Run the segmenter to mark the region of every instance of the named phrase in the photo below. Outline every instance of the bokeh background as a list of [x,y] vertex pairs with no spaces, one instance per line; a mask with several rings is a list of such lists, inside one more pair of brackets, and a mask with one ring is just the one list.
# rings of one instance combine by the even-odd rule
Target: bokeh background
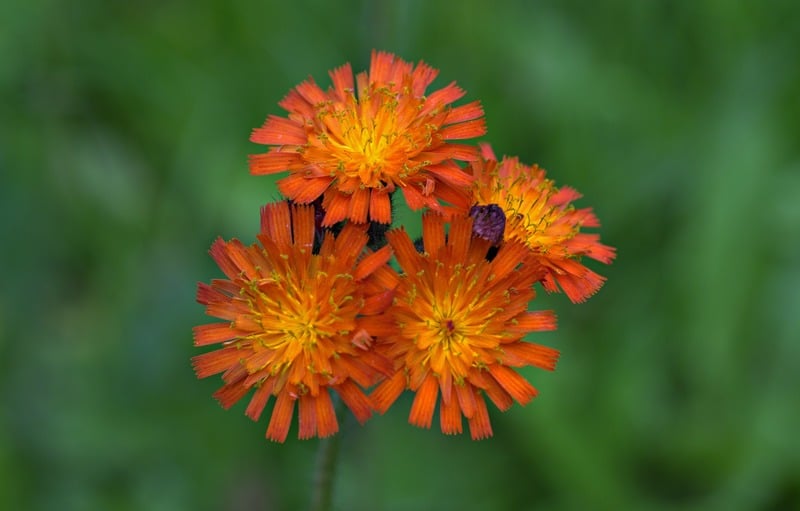
[[527,372],[542,394],[527,407],[492,414],[496,437],[480,442],[407,426],[408,397],[366,426],[345,425],[334,507],[341,510],[545,510],[623,509],[800,510],[800,122],[800,39],[797,2],[550,1],[246,2],[14,0],[0,4],[0,368],[0,509],[41,510],[302,510],[307,504],[317,441],[271,444],[263,438],[267,422],[253,423],[243,415],[244,405],[224,412],[211,397],[220,380],[196,380],[190,367],[192,326],[208,321],[194,299],[196,282],[221,276],[206,252],[215,236],[253,241],[260,205],[277,197],[273,179],[248,175],[247,155],[262,149],[247,140],[288,90],[310,75],[327,86],[327,71],[349,60],[357,71],[367,68],[371,48],[391,51],[410,61],[423,59],[441,71],[437,87],[455,80],[485,107],[490,140],[498,152],[541,164],[557,182],[578,188],[601,219],[603,241],[619,248],[613,266],[590,265],[609,281],[588,303],[573,306],[562,296],[542,296],[538,306],[557,310],[560,329],[536,338],[563,351],[556,373]]

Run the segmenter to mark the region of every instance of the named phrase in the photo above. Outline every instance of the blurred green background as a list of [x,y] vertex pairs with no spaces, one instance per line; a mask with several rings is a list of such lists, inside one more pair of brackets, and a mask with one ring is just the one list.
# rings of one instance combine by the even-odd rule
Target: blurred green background
[[327,87],[327,71],[350,60],[357,71],[367,68],[372,47],[394,52],[409,61],[424,60],[441,71],[437,87],[455,80],[485,107],[490,140],[497,152],[540,163],[558,183],[578,188],[601,219],[603,241],[619,248],[613,266],[590,265],[609,279],[604,289],[586,304],[573,306],[562,296],[543,296],[537,307],[557,310],[561,328],[535,339],[563,350],[556,373],[526,372],[542,394],[532,404],[502,413],[491,411],[496,437],[482,443],[407,426],[408,398],[362,428],[346,425],[334,503],[339,510],[546,510],[623,509],[800,510],[800,130],[799,4],[792,2],[565,1],[247,2],[11,1],[0,4],[0,262],[5,271],[0,290],[0,508],[42,510],[196,510],[303,509],[307,504],[317,441],[272,444],[263,439],[267,422],[253,423],[243,415],[244,404],[224,412],[211,397],[219,379],[196,380],[190,366],[192,326],[209,321],[194,300],[196,282],[222,276],[206,253],[215,236],[253,241],[260,205],[278,197],[270,178],[249,176],[246,155],[263,149],[247,140],[287,91],[311,74]]

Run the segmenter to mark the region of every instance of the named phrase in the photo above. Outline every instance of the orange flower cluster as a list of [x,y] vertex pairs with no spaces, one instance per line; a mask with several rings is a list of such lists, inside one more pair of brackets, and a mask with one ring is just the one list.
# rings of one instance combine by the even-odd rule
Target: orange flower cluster
[[[256,421],[274,396],[266,437],[282,443],[287,437],[297,408],[299,438],[325,437],[338,432],[337,401],[350,410],[360,423],[389,409],[406,390],[414,394],[409,423],[429,429],[437,408],[441,430],[446,434],[462,433],[464,418],[473,440],[493,435],[485,398],[504,411],[514,403],[527,404],[538,391],[514,369],[528,365],[554,371],[559,351],[527,340],[528,335],[557,328],[553,311],[529,311],[537,282],[548,292],[563,291],[572,302],[582,302],[598,291],[605,279],[582,264],[583,257],[609,264],[616,252],[583,229],[600,226],[590,208],[576,209],[572,203],[581,196],[570,187],[557,188],[540,167],[523,165],[515,158],[497,159],[489,146],[453,142],[485,135],[482,105],[476,101],[454,106],[466,93],[454,84],[426,93],[438,72],[423,62],[414,65],[385,52],[373,52],[369,71],[354,76],[348,63],[330,73],[332,85],[326,92],[310,79],[292,90],[280,104],[288,113],[287,117],[271,116],[251,134],[251,141],[268,146],[268,152],[250,156],[252,174],[289,173],[277,183],[286,200],[264,206],[257,243],[247,246],[237,240],[213,242],[210,253],[226,277],[198,285],[197,299],[218,322],[194,327],[194,346],[218,345],[217,349],[192,358],[198,378],[221,374],[224,384],[214,395],[226,409],[250,394],[245,414]],[[402,226],[392,226],[392,199],[398,189],[411,210],[422,210],[422,239],[413,242]]]

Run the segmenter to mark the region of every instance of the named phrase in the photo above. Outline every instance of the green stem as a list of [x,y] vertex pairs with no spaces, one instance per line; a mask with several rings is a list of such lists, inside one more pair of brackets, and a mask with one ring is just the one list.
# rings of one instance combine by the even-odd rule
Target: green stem
[[332,502],[333,486],[336,470],[340,439],[343,420],[345,415],[345,404],[334,396],[336,400],[336,413],[340,428],[340,432],[330,437],[319,440],[313,486],[313,492],[309,511],[330,511]]
[[318,447],[317,464],[313,486],[313,491],[310,511],[328,511],[331,509],[333,482],[335,472],[336,460],[338,453],[338,435],[334,435],[333,437],[325,439],[321,439]]

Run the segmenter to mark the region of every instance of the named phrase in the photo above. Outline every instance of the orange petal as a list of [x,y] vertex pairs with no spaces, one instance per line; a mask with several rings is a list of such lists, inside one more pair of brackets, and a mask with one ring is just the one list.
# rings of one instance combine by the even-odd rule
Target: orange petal
[[295,205],[291,208],[292,228],[292,233],[295,246],[305,247],[310,251],[313,246],[315,234],[315,211],[313,206],[307,206]]
[[417,427],[430,428],[438,396],[438,384],[437,379],[430,374],[423,382],[417,391],[412,406],[409,417],[409,423]]
[[390,80],[394,59],[394,55],[386,52],[377,51],[373,50],[371,54],[371,58],[369,74],[371,80],[378,82],[385,82]]
[[389,243],[393,248],[398,264],[405,269],[414,269],[419,267],[422,257],[417,251],[407,234],[402,227],[388,232],[386,236]]
[[241,351],[233,346],[192,357],[192,365],[198,378],[203,378],[226,371],[235,364],[240,364],[243,355]]
[[358,359],[369,366],[372,377],[369,382],[364,382],[364,386],[370,386],[376,383],[378,379],[394,374],[394,367],[392,361],[387,358],[381,353],[375,350],[371,350],[366,352],[362,352],[358,354]]
[[[569,272],[561,274],[552,271],[550,273],[550,278],[555,280],[570,300],[574,303],[580,303],[584,302],[601,288],[606,279],[575,261],[568,260],[558,261],[559,270]],[[552,284],[549,289],[545,284],[545,288],[549,291],[552,291]]]
[[[447,163],[432,165],[426,168],[430,173],[436,176],[439,180],[447,183],[456,188],[466,188],[470,186],[474,180],[474,177],[463,170],[457,165],[449,161]],[[474,147],[472,151],[474,154]]]
[[406,388],[407,383],[405,374],[401,371],[398,371],[389,379],[383,382],[370,394],[369,398],[372,403],[374,410],[383,415],[398,398]]
[[310,105],[294,88],[277,104],[289,112],[296,114],[299,114],[299,116],[307,119],[313,117],[315,113],[314,107],[311,103]]
[[290,174],[290,175],[277,181],[276,185],[281,193],[285,196],[301,204],[307,204],[314,201],[328,189],[334,178],[328,177],[312,177],[310,178],[300,174]]
[[492,268],[495,278],[502,278],[514,270],[523,261],[524,261],[529,249],[520,243],[514,242],[506,243],[501,247],[496,256],[491,263]]
[[436,203],[435,199],[427,198],[424,196],[416,189],[412,186],[403,186],[402,191],[406,203],[410,209],[416,211],[426,206],[430,206]]
[[295,89],[300,96],[311,105],[317,105],[327,100],[327,97],[324,91],[315,83],[313,79],[310,78],[298,85]]
[[475,394],[472,385],[462,383],[455,386],[456,395],[458,399],[458,403],[464,415],[469,419],[473,417],[476,409],[476,405]]
[[452,124],[479,118],[484,115],[484,111],[479,101],[475,101],[452,108],[448,113],[444,124]]
[[246,409],[245,414],[247,416],[254,421],[258,421],[259,418],[271,395],[272,387],[273,389],[272,380],[265,380],[262,385],[258,386]]
[[316,398],[308,394],[300,396],[298,400],[299,429],[298,436],[299,439],[307,439],[316,436],[317,430],[317,417]]
[[243,273],[249,280],[254,280],[259,278],[259,273],[251,261],[246,247],[237,239],[232,239],[226,246],[227,252],[230,259],[240,271],[238,276],[241,278]]
[[322,224],[325,228],[331,226],[347,218],[350,198],[348,195],[342,194],[330,187],[324,194],[323,207],[326,213]]
[[302,156],[298,153],[278,151],[271,151],[267,153],[249,155],[249,168],[252,175],[268,175],[292,169],[297,169],[303,166]]
[[355,190],[350,199],[349,206],[348,219],[356,223],[366,223],[369,210],[371,189],[366,188]]
[[240,300],[235,298],[226,298],[227,302],[209,304],[206,308],[206,314],[218,318],[234,322],[237,328],[245,329],[244,325],[249,321],[243,317],[252,313],[246,302]]
[[520,367],[526,365],[530,365],[551,371],[555,369],[559,356],[559,351],[555,349],[533,343],[523,342],[514,342],[503,346],[503,363],[511,366]]
[[324,388],[314,400],[316,405],[317,431],[320,438],[324,438],[332,435],[338,432],[338,423],[334,407],[328,390]]
[[353,272],[353,276],[356,281],[362,280],[375,271],[379,267],[388,263],[392,255],[391,248],[387,245],[377,251],[367,255],[359,263]]
[[470,372],[468,378],[470,383],[483,390],[499,410],[504,411],[508,409],[513,405],[513,400],[509,394],[498,384],[496,380],[487,373],[474,367]]
[[577,255],[584,255],[605,264],[609,264],[616,258],[616,248],[599,243],[599,236],[595,234],[579,233],[566,243],[569,251]]
[[509,395],[520,404],[525,405],[537,395],[538,391],[526,380],[511,368],[498,364],[493,364],[489,366],[489,370],[492,376]]
[[[229,297],[217,289],[203,282],[199,282],[198,285],[196,298],[198,303],[206,305],[219,303],[223,303],[227,304],[229,301]],[[234,319],[232,318],[220,318],[223,319]]]
[[365,95],[368,94],[368,90],[370,83],[370,78],[366,72],[361,72],[356,75],[356,88],[360,101],[363,102],[365,101]]
[[292,244],[291,225],[291,216],[288,203],[284,200],[279,202],[267,204],[261,208],[261,232],[268,237],[270,241],[280,246],[288,246]]
[[453,259],[460,262],[466,261],[472,238],[472,226],[473,222],[471,217],[458,216],[452,219],[449,235],[449,244],[452,248]]
[[[218,290],[231,296],[239,294],[241,290],[240,286],[237,284],[225,279],[212,279],[211,282],[212,287]],[[226,296],[225,301],[229,300]]]
[[371,336],[384,338],[396,334],[398,331],[398,326],[394,318],[389,315],[382,315],[382,316],[363,318],[363,322],[357,320],[357,324],[360,327],[365,329]]
[[[392,303],[394,296],[394,290],[387,290],[385,292],[373,295],[365,299],[364,304],[361,310],[360,314],[367,316],[379,314],[388,308]],[[367,328],[367,332],[372,332],[368,325]],[[374,336],[378,334],[370,334]]]
[[334,388],[342,400],[352,412],[361,425],[372,416],[372,404],[370,400],[356,384],[349,380],[347,380]]
[[445,244],[445,235],[443,219],[441,215],[429,211],[423,214],[422,223],[424,248],[427,253],[435,256],[438,252]]
[[464,90],[457,86],[455,82],[452,82],[444,87],[433,92],[427,96],[426,107],[421,114],[424,115],[430,111],[442,105],[448,104],[458,100],[466,94]]
[[452,400],[449,404],[442,401],[440,408],[440,425],[443,433],[449,435],[462,433],[462,428],[461,411],[456,400]]
[[478,144],[481,155],[484,160],[494,160],[496,163],[497,158],[490,144],[482,142]]
[[360,356],[356,356],[348,355],[336,357],[332,362],[336,374],[345,374],[355,381],[366,386],[372,384],[376,376],[375,370],[364,363],[363,356],[370,352],[366,351]]
[[251,134],[250,141],[261,144],[276,145],[304,145],[307,141],[306,133],[303,126],[292,120],[286,118],[270,115],[262,127],[254,129]]
[[478,395],[476,390],[476,394],[475,397],[476,409],[474,416],[468,420],[471,437],[474,440],[479,440],[491,437],[493,434],[485,401],[482,396]]
[[[487,133],[486,122],[484,118],[476,119],[447,126],[440,130],[440,134],[444,140],[459,140],[479,137]],[[459,145],[454,151],[452,158],[463,161],[473,161],[477,159],[477,153],[472,146]]]
[[340,101],[342,101],[352,92],[354,87],[353,78],[353,73],[350,64],[347,63],[329,72],[329,76],[331,77],[333,89],[334,89],[339,97]]
[[218,266],[229,279],[234,280],[239,277],[239,269],[230,258],[227,249],[227,243],[221,238],[217,238],[212,244],[209,253]]
[[452,385],[453,381],[452,374],[450,370],[445,370],[439,377],[440,391],[441,389],[443,403],[449,404],[451,402],[452,392]]
[[291,425],[295,403],[295,400],[288,392],[284,391],[278,395],[266,433],[266,438],[270,440],[282,443],[286,438]]
[[391,200],[389,194],[385,192],[377,190],[372,190],[370,197],[369,215],[371,221],[386,224],[391,223],[391,218],[392,214],[391,209]]
[[554,205],[565,205],[568,203],[578,199],[583,195],[573,188],[568,186],[563,186],[556,191],[555,194],[550,197],[549,202]]
[[194,346],[203,346],[227,341],[248,334],[233,328],[231,323],[212,323],[193,327]]
[[336,238],[335,246],[336,256],[342,258],[347,254],[353,254],[353,259],[361,253],[368,240],[368,236],[365,231],[366,226],[348,222]]
[[522,332],[551,331],[556,329],[556,318],[553,311],[530,311],[517,316],[512,321],[508,328],[511,332]]
[[426,89],[434,80],[437,75],[438,77],[438,70],[434,69],[421,61],[412,72],[412,81],[414,86],[411,93],[418,97],[423,96]]
[[378,286],[379,289],[391,290],[397,287],[399,278],[397,274],[389,265],[379,267],[375,272],[374,272],[369,280],[370,285]]
[[235,383],[227,384],[216,391],[213,395],[214,398],[218,400],[220,404],[224,409],[228,409],[236,403],[249,392],[250,389],[244,385],[238,382]]
[[[234,364],[225,371],[222,376],[223,381],[228,384],[241,383],[247,378],[248,372],[244,365],[245,364]],[[243,386],[249,389],[251,386],[243,382]]]
[[447,202],[462,213],[464,214],[468,213],[469,207],[474,203],[473,194],[470,189],[461,187],[453,187],[447,182],[440,181],[436,187],[437,195],[441,200]]
[[[490,241],[479,237],[473,237],[470,244],[464,263],[465,265],[476,264],[480,264],[485,261],[489,250],[493,244]],[[489,265],[481,265],[477,274],[480,275],[481,280],[486,280],[487,275],[491,273]]]

